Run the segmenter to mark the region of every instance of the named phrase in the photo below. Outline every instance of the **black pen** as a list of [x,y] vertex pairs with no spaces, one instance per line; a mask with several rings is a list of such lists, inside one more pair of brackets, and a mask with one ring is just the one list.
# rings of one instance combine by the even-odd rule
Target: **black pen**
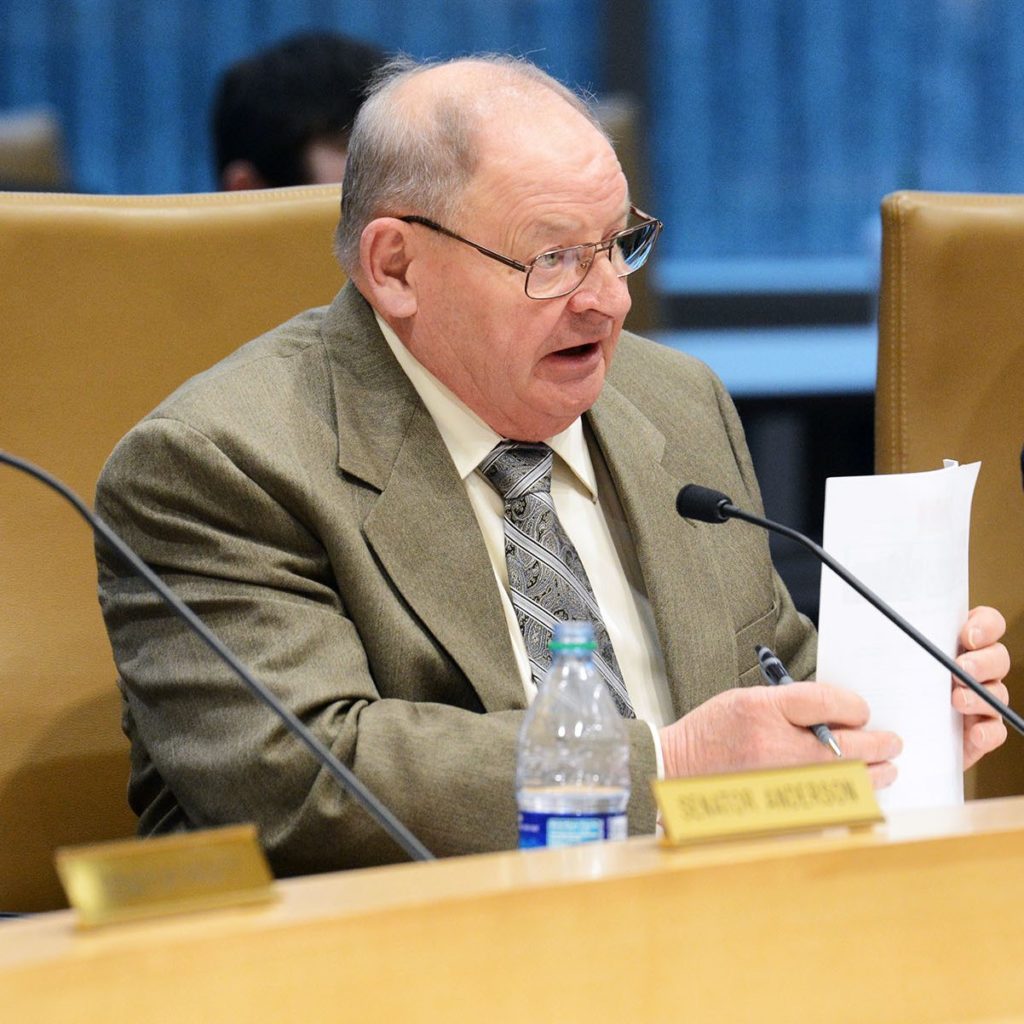
[[[784,665],[775,653],[766,646],[755,646],[761,676],[767,685],[784,685],[794,682]],[[822,744],[828,746],[836,757],[843,757],[842,752],[835,738],[826,724],[816,724],[808,727]]]

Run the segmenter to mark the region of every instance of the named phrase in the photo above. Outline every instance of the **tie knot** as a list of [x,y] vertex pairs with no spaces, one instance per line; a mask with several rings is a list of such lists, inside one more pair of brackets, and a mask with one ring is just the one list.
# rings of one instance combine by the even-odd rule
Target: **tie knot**
[[530,443],[510,441],[502,441],[480,463],[479,470],[498,492],[506,503],[530,493],[550,492],[553,453],[549,446],[543,443]]

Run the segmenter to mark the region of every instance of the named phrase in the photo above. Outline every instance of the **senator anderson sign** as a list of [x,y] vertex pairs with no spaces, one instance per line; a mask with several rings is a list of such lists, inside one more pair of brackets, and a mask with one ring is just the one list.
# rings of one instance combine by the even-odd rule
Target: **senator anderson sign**
[[743,836],[760,835],[843,825],[863,825],[883,820],[863,762],[842,760],[823,764],[729,774],[656,781],[652,783],[661,814],[666,840],[677,845]]

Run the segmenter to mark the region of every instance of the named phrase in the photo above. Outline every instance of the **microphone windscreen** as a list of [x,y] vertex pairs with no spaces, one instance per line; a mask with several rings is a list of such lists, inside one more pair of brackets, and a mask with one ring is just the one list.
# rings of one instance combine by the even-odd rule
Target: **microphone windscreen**
[[719,523],[727,521],[729,517],[722,512],[722,505],[732,505],[731,498],[719,491],[695,484],[688,484],[681,489],[677,497],[676,504],[677,511],[681,517],[709,523]]

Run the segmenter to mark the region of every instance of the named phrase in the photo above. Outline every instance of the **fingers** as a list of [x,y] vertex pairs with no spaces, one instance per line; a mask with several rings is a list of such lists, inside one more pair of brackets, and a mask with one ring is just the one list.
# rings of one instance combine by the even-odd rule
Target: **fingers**
[[892,762],[903,750],[902,739],[896,734],[888,731],[864,729],[870,715],[869,707],[862,697],[846,689],[823,683],[795,683],[767,691],[790,723],[815,742],[815,747],[807,749],[803,756],[806,761],[818,761],[832,759],[832,753],[812,736],[806,727],[821,722],[828,724],[845,758],[865,761],[873,787],[880,790],[892,785],[897,776],[897,767]]
[[[960,636],[962,652],[957,659],[958,664],[976,680],[982,682],[985,690],[1004,704],[1009,702],[1008,690],[1002,681],[1010,669],[1010,658],[1007,649],[1000,641],[1005,632],[1005,619],[996,609],[981,606],[971,610]],[[971,689],[954,680],[952,699],[954,709],[964,715],[963,755],[965,769],[973,766],[986,754],[1000,746],[1007,737],[1006,727],[996,711]]]
[[768,693],[779,710],[791,724],[804,727],[820,723],[860,728],[867,724],[870,713],[867,703],[861,696],[849,690],[828,684],[804,682],[769,689]]
[[903,743],[898,735],[889,731],[853,729],[848,730],[832,728],[832,732],[845,758],[853,760],[861,760],[870,765],[881,765],[898,757],[903,749]]
[[970,768],[985,755],[1000,746],[1007,737],[1007,729],[1001,718],[988,718],[970,717],[964,721],[964,769]]
[[956,660],[960,667],[975,679],[979,681],[990,681],[1003,679],[1008,673],[1010,668],[1010,657],[1007,648],[1000,642],[994,642],[981,648],[972,650],[959,655]]
[[988,645],[993,644],[1002,638],[1006,629],[1005,619],[999,611],[993,608],[985,606],[979,606],[970,611],[966,622],[961,632],[960,639],[961,646],[967,651],[977,650]]
[[[998,717],[999,713],[972,690],[957,682],[953,689],[952,700],[954,709],[965,715],[985,717]],[[1005,704],[1009,702],[1009,694],[1006,686],[1002,681],[985,684],[983,688],[1001,702]]]
[[[871,731],[857,728],[849,729],[832,728],[832,733],[845,759],[864,761],[872,787],[877,790],[891,786],[897,778],[898,768],[892,761],[899,756],[903,749],[903,741],[897,734],[886,731]],[[830,751],[819,744],[817,751],[808,756],[807,760],[827,760],[833,757]]]
[[868,764],[867,769],[870,780],[874,789],[883,789],[889,787],[895,782],[898,772],[896,766],[889,762],[883,762],[878,764]]
[[[964,715],[963,740],[964,770],[973,766],[986,754],[1003,744],[1007,736],[1007,730],[998,712],[972,690],[958,683],[953,688],[952,703],[955,710]],[[1009,702],[1008,690],[1003,682],[984,683],[984,689],[1005,704]]]

